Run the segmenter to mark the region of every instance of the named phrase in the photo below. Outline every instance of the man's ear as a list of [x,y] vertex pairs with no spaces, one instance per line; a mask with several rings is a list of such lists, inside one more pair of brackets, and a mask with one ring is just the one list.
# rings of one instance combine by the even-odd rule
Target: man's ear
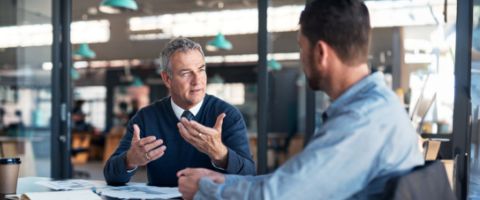
[[162,79],[164,83],[167,88],[170,88],[171,82],[171,78],[166,71],[162,71],[160,74]]
[[314,55],[315,65],[322,67],[320,68],[325,68],[327,65],[328,67],[328,59],[330,58],[331,50],[332,50],[330,46],[325,42],[321,40],[319,40],[316,44],[313,51]]

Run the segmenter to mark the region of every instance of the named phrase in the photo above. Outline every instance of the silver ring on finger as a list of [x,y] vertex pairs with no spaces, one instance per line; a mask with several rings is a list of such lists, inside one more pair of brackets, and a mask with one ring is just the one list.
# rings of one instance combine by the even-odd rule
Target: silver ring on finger
[[151,158],[148,153],[147,151],[145,154],[145,158],[147,161],[151,160]]
[[198,133],[198,137],[202,137],[204,135],[202,133]]

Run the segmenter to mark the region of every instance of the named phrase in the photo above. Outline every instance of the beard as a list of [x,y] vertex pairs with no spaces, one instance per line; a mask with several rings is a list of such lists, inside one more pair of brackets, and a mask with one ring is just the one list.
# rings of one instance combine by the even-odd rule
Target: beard
[[309,87],[313,90],[318,91],[316,90],[321,90],[319,78],[318,74],[314,73],[312,73],[310,77],[307,77],[309,85]]
[[306,67],[305,65],[305,70],[308,70],[309,73],[305,73],[308,81],[309,87],[313,90],[317,91],[318,90],[322,90],[323,92],[321,81],[321,72],[317,69],[315,68],[313,64],[314,62],[313,54],[312,52],[308,58],[308,63]]

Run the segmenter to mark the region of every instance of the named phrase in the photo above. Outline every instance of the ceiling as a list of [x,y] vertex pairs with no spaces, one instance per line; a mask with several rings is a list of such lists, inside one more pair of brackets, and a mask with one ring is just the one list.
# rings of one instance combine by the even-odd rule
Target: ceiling
[[[100,2],[97,0],[83,0],[81,1],[73,1],[72,10],[72,17],[73,21],[84,20],[94,20],[107,19],[110,23],[110,40],[105,43],[97,43],[89,45],[97,54],[96,60],[135,59],[143,59],[147,60],[157,58],[161,50],[169,39],[162,39],[139,41],[133,41],[129,40],[129,36],[128,21],[130,17],[147,16],[156,16],[166,14],[183,13],[205,11],[221,11],[218,5],[223,3],[223,10],[230,9],[236,9],[257,8],[257,0],[161,0],[137,0],[139,7],[139,11],[126,12],[119,14],[106,14],[96,11]],[[227,39],[231,41],[234,47],[232,51],[206,52],[206,56],[221,55],[256,54],[257,50],[257,34],[245,34],[232,36],[227,34]],[[282,32],[275,35],[276,41],[280,41],[272,45],[272,52],[298,52],[294,32]],[[269,6],[296,5],[301,5],[305,1],[293,0],[273,0]],[[192,39],[203,45],[213,37],[197,37]]]
[[[98,57],[89,61],[104,60],[139,59],[150,66],[154,59],[158,58],[160,51],[169,39],[161,39],[138,41],[129,40],[130,31],[128,27],[128,21],[130,17],[149,16],[155,16],[167,14],[207,11],[221,11],[218,5],[223,5],[223,9],[236,9],[257,8],[257,0],[136,0],[139,6],[139,11],[127,12],[113,15],[101,13],[97,10],[101,0],[73,0],[72,5],[72,21],[93,20],[107,19],[110,24],[110,39],[106,42],[89,44],[96,53]],[[51,0],[20,1],[11,0],[7,1],[0,1],[0,26],[45,23],[51,23],[51,4]],[[25,48],[12,48],[0,49],[0,69],[7,69],[32,68],[41,69],[42,63],[51,61],[51,46],[36,46]],[[237,35],[226,35],[227,39],[231,41],[234,47],[232,51],[206,52],[206,56],[252,54],[257,54],[257,33]],[[298,52],[296,40],[296,31],[271,33],[272,44],[270,52],[281,53]],[[373,60],[381,52],[386,51],[391,48],[391,37],[387,35],[392,32],[384,29],[379,29],[373,32],[374,39],[372,49]],[[285,5],[303,5],[305,1],[301,0],[270,0],[270,7],[277,7]],[[214,36],[196,37],[192,39],[203,45]],[[298,61],[281,63],[287,66],[298,66]],[[455,9],[449,9],[449,15],[451,15]],[[73,48],[79,47],[74,43]],[[387,34],[382,36],[383,32]]]
[[[84,14],[87,14],[89,19],[115,18],[120,17],[127,18],[133,16],[146,16],[153,15],[170,14],[184,12],[213,11],[217,11],[231,9],[257,8],[257,0],[136,0],[140,10],[130,12],[126,12],[119,14],[110,15],[97,12],[97,15],[93,10],[100,4],[101,0],[77,0],[72,2],[72,16],[73,20],[81,20]],[[305,1],[299,0],[270,0],[270,6],[275,6],[304,4]],[[223,9],[218,7],[218,4],[223,5]]]

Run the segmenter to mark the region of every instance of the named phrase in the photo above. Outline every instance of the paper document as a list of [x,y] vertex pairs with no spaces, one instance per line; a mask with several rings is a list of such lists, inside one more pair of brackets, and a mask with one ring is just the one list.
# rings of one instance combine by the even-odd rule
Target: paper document
[[108,186],[104,183],[97,182],[84,180],[80,179],[72,179],[68,180],[48,181],[39,181],[35,183],[47,187],[53,190],[82,190],[103,187],[104,187]]
[[21,196],[21,200],[102,200],[102,198],[90,190],[76,190],[72,191],[67,191],[45,192],[38,192],[26,193]]
[[[130,183],[126,186],[121,186],[117,187],[111,186],[107,186],[104,182],[96,181],[91,181],[79,179],[70,179],[72,180],[49,181],[39,181],[35,183],[49,188],[53,190],[61,190],[67,192],[81,191],[88,190],[92,194],[98,197],[98,195],[103,196],[112,197],[122,199],[167,199],[172,198],[181,197],[181,195],[176,187],[162,187],[148,186],[144,183]],[[49,196],[51,192],[44,192],[47,198],[45,199],[53,199]],[[79,198],[84,200],[88,200],[91,198]],[[58,199],[69,199],[67,198],[59,197]],[[76,196],[74,196],[70,199],[74,200]],[[42,193],[38,193],[38,195],[43,196]],[[59,193],[61,192],[52,192],[55,194]],[[37,197],[37,193],[30,193],[36,195]],[[38,198],[41,200],[44,198]],[[34,198],[37,199],[38,197]]]
[[133,185],[116,187],[110,187],[112,186],[96,189],[95,188],[94,192],[102,196],[124,199],[168,199],[172,198],[181,197],[177,187],[161,187],[149,186],[142,184]]

